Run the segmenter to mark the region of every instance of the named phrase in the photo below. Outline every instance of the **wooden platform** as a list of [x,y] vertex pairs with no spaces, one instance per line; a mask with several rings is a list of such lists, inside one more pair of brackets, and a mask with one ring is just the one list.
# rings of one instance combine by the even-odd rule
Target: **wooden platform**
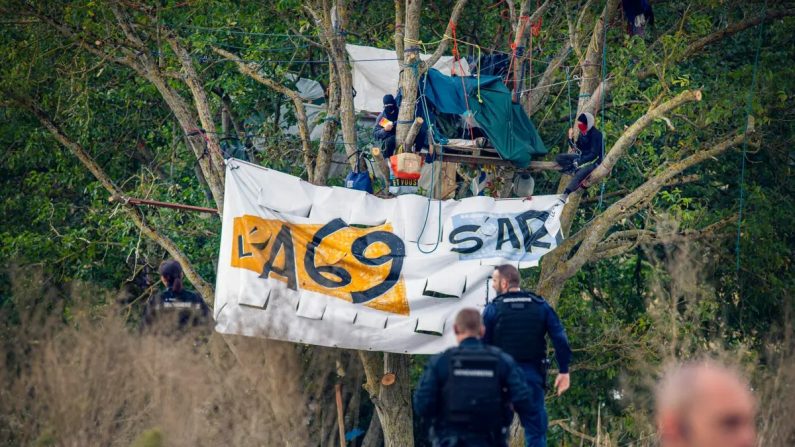
[[[500,157],[495,148],[489,147],[479,147],[474,140],[450,140],[450,142],[443,146],[443,153],[442,160],[443,162],[479,165],[513,166],[513,163]],[[529,168],[532,171],[555,170],[560,170],[561,168],[555,161],[531,161]]]

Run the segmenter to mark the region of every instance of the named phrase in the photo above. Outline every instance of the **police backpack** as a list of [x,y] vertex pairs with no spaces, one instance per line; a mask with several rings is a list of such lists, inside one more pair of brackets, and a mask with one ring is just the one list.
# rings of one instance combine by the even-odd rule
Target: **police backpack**
[[444,411],[444,420],[449,427],[465,429],[470,432],[490,432],[499,431],[503,424],[503,393],[499,375],[499,353],[490,349],[478,349],[454,348],[448,357],[448,377],[443,389],[445,406]]
[[505,294],[494,300],[496,308],[493,343],[504,352],[510,355],[519,363],[541,364],[546,356],[546,310],[543,305],[545,301],[541,298],[528,292],[514,292]]

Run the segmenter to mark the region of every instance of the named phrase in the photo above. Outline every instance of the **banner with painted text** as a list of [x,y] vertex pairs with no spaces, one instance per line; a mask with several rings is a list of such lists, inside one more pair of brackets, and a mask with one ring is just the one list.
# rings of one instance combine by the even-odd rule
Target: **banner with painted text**
[[497,200],[487,197],[439,201],[412,194],[385,200],[357,190],[313,185],[289,175],[232,159],[227,164],[224,211],[215,303],[216,331],[335,347],[405,353],[436,353],[455,343],[451,321],[461,307],[482,307],[485,303],[488,281],[495,265],[511,262],[521,268],[536,266],[540,258],[562,241],[559,218],[562,207],[557,196]]

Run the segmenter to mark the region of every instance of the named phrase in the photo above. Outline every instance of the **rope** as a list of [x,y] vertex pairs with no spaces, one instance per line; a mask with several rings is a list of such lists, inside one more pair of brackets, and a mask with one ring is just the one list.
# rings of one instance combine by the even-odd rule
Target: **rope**
[[[456,27],[455,23],[451,21],[450,26],[453,42],[453,47],[452,51],[453,55],[453,63],[451,67],[451,76],[455,76],[455,65],[457,63],[461,71],[461,75],[460,77],[466,109],[469,116],[472,115],[468,100],[468,94],[465,83],[464,76],[465,73],[458,49],[456,34]],[[468,119],[466,124],[469,131],[470,139],[473,139],[474,135],[473,127]],[[481,103],[480,97],[478,92],[478,99]],[[479,79],[478,77],[478,90],[479,92]],[[426,109],[426,117],[428,116]]]
[[[739,277],[739,272],[741,264],[741,235],[743,216],[745,197],[745,179],[747,144],[747,137],[743,140],[739,181],[739,206],[736,243],[735,251],[736,255],[736,273]],[[758,25],[759,29],[752,75],[752,81],[749,89],[746,106],[746,116],[743,133],[747,136],[749,118],[752,112],[753,99],[755,94],[761,48],[763,38],[764,20]],[[762,16],[766,15],[767,4],[767,0],[765,0],[763,8]]]
[[[442,238],[442,199],[438,200],[437,240],[432,250],[427,251],[422,248],[420,242],[427,226],[433,194],[435,187],[435,169],[431,170],[431,182],[428,194],[426,212],[422,228],[416,242],[418,251],[424,254],[429,254],[433,253],[439,248]],[[426,118],[430,117],[429,116],[425,92],[427,85],[427,71],[423,77],[423,87],[420,93],[420,99]],[[436,142],[432,123],[428,120],[428,135],[432,144]],[[443,151],[440,144],[439,155],[439,163],[443,163]],[[443,174],[440,168],[440,176]]]

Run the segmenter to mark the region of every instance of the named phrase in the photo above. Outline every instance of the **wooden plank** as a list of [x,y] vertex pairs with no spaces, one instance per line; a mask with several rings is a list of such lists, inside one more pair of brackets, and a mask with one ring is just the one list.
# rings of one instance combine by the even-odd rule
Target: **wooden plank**
[[500,158],[490,157],[479,157],[467,155],[449,154],[445,153],[442,157],[442,162],[480,165],[514,166],[512,162]]
[[480,151],[497,154],[497,149],[490,147],[478,147],[473,145],[469,146],[457,145],[448,145],[450,144],[442,146],[447,149],[458,151],[462,151],[471,153],[473,152]]
[[[488,157],[480,157],[464,155],[450,154],[444,154],[442,158],[442,162],[476,165],[514,166],[512,162],[500,158]],[[529,167],[530,171],[560,170],[560,166],[555,161],[532,161]]]

